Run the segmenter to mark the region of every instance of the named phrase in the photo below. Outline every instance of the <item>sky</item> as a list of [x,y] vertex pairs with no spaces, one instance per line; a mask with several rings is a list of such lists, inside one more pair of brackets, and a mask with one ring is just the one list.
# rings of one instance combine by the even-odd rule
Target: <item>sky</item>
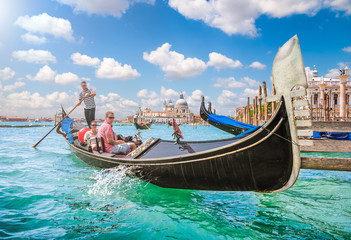
[[[96,118],[103,118],[105,111],[114,111],[117,118],[122,118],[134,114],[139,107],[160,111],[164,100],[176,101],[182,91],[193,113],[198,114],[202,95],[211,102],[218,114],[233,116],[237,107],[246,105],[247,97],[258,95],[258,87],[266,80],[270,96],[272,86],[271,75],[272,64],[279,47],[296,34],[299,39],[306,71],[317,69],[320,77],[335,78],[341,68],[351,65],[351,0],[167,0],[0,0],[0,115],[28,117],[53,117],[62,104],[68,111],[77,104],[81,81],[85,81],[96,93]],[[83,104],[70,115],[83,118]]]

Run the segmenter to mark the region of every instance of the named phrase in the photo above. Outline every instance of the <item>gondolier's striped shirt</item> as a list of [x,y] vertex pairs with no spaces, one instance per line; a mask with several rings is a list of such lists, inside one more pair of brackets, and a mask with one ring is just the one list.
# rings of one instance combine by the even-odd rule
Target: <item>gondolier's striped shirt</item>
[[[85,105],[85,109],[91,109],[96,107],[94,99],[94,96],[91,96],[87,97],[87,98],[83,100]],[[94,91],[91,89],[87,89],[86,91],[82,90],[79,95],[79,100],[81,100],[86,94],[90,94]]]

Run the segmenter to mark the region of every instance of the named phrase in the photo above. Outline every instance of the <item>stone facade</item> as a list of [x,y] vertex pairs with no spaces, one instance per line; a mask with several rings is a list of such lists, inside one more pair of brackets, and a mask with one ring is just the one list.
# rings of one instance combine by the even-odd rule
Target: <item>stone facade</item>
[[317,70],[312,71],[312,75],[307,77],[308,82],[307,97],[310,102],[312,112],[312,116],[314,121],[339,121],[337,120],[349,121],[351,117],[350,108],[351,83],[348,78],[348,69],[347,67],[343,70],[341,75],[334,79],[330,78],[318,77],[318,73]]
[[151,121],[155,123],[166,123],[170,122],[174,118],[178,124],[183,123],[193,123],[194,121],[194,115],[190,110],[188,104],[184,98],[183,94],[181,92],[178,100],[177,100],[175,106],[172,101],[173,100],[168,100],[168,104],[164,99],[163,106],[163,111],[153,111],[149,108],[147,108],[143,111],[139,110],[137,114],[138,116],[138,121],[143,122],[151,122]]

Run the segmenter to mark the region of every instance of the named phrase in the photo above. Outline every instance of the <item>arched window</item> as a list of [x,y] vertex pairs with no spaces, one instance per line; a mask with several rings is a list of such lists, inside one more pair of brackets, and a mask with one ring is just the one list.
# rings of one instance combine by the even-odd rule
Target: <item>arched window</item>
[[314,104],[315,106],[318,102],[318,94],[314,94]]
[[334,94],[334,104],[337,105],[338,103],[338,95],[336,94]]

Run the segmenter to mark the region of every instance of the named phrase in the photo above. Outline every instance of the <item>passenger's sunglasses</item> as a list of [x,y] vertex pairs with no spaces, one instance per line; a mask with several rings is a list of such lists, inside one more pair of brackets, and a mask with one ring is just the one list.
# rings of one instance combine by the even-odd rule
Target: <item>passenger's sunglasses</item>
[[107,117],[110,119],[114,119],[116,117]]
[[90,126],[97,126],[97,124],[93,124]]

